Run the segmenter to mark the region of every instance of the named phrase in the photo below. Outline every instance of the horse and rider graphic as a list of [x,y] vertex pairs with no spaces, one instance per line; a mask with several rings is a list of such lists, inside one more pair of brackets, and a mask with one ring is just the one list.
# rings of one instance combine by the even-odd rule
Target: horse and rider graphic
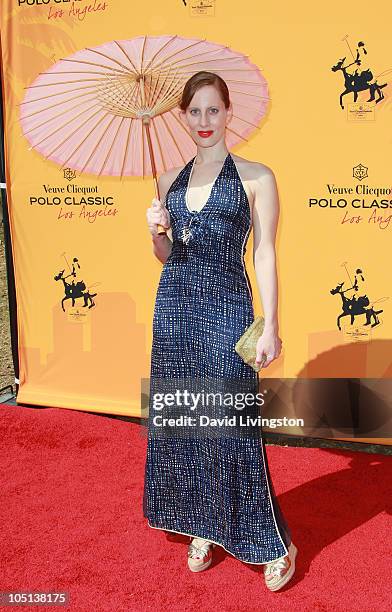
[[[357,102],[358,96],[358,92],[369,90],[370,97],[367,102],[375,101],[376,104],[382,101],[385,97],[381,89],[386,87],[388,83],[379,84],[377,79],[390,70],[388,70],[374,77],[373,72],[368,68],[360,71],[358,67],[362,64],[361,56],[367,55],[367,53],[364,42],[360,41],[357,46],[355,58],[352,52],[346,37],[345,39],[353,59],[351,63],[345,65],[346,57],[341,58],[337,62],[331,69],[334,72],[342,71],[344,78],[344,84],[345,88],[340,95],[340,105],[343,110],[343,97],[352,92],[354,96],[354,102]],[[348,68],[355,65],[357,67],[354,72],[349,72]],[[378,97],[376,98],[376,93]]]
[[[334,288],[330,290],[331,295],[335,295],[339,294],[342,300],[342,311],[337,318],[337,325],[339,330],[341,330],[341,326],[340,322],[343,317],[350,316],[351,325],[353,325],[356,317],[364,314],[366,317],[366,322],[362,325],[366,326],[370,324],[372,328],[380,324],[380,322],[378,315],[384,311],[382,310],[375,310],[373,306],[376,302],[370,303],[368,296],[366,294],[357,296],[357,292],[359,291],[359,279],[364,281],[364,277],[360,268],[356,269],[355,277],[353,283],[346,267],[346,271],[350,279],[351,286],[343,290],[344,281],[340,283]],[[355,291],[351,297],[347,297],[345,294],[351,291]],[[389,298],[381,298],[378,302]]]
[[[72,300],[72,307],[74,307],[75,303],[78,298],[83,298],[84,302],[83,307],[91,308],[96,305],[93,299],[98,293],[90,293],[90,288],[87,288],[85,282],[82,280],[75,282],[75,278],[77,275],[77,268],[80,269],[78,258],[73,258],[72,271],[66,259],[70,274],[64,276],[65,269],[61,270],[54,278],[55,281],[62,281],[64,286],[64,291],[65,295],[62,299],[61,303],[62,309],[65,313],[64,302],[70,299]],[[65,280],[70,277],[73,277],[72,282]],[[65,254],[63,254],[65,260]]]

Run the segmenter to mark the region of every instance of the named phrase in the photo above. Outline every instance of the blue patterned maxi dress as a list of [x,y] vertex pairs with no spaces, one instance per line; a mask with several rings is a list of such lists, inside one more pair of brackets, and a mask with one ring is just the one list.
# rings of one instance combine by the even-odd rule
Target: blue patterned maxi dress
[[[232,157],[229,152],[202,211],[190,211],[186,197],[195,158],[191,159],[180,172],[167,193],[166,204],[171,220],[173,244],[171,253],[163,266],[155,303],[151,360],[148,435],[143,504],[143,511],[150,527],[207,539],[221,546],[239,560],[250,563],[263,564],[285,556],[291,540],[290,531],[277,501],[272,483],[260,428],[252,428],[253,435],[244,435],[239,426],[222,428],[198,426],[197,414],[217,414],[217,409],[210,408],[188,410],[187,416],[193,415],[197,427],[165,427],[152,425],[152,416],[171,417],[184,413],[184,406],[160,404],[159,410],[152,403],[152,395],[160,391],[168,392],[166,385],[176,381],[227,381],[257,385],[259,375],[237,355],[233,346],[254,319],[251,288],[244,264],[244,254],[251,227],[251,213],[248,199]],[[239,416],[232,403],[226,414]],[[203,386],[203,390],[213,388],[212,384]]]

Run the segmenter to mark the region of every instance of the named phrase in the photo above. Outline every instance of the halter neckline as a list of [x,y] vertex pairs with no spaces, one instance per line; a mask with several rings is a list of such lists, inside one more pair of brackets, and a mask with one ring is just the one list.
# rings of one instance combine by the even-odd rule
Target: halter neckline
[[231,155],[229,151],[223,163],[220,171],[212,184],[211,190],[209,196],[203,206],[200,210],[191,210],[188,205],[187,198],[190,186],[190,182],[195,164],[196,156],[191,161],[190,165],[190,169],[186,183],[184,198],[187,211],[192,215],[202,213],[212,200],[213,193],[222,174],[228,160]]

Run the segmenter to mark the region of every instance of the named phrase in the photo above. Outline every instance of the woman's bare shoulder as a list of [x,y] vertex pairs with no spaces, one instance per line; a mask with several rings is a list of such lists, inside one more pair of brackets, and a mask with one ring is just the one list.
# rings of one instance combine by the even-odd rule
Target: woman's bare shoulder
[[244,181],[254,181],[264,177],[265,176],[274,174],[272,169],[266,165],[260,162],[253,161],[245,159],[236,155],[230,154],[235,162],[239,172],[241,176]]
[[166,172],[162,173],[159,177],[159,182],[163,185],[165,185],[170,186],[184,168],[186,166],[179,166],[181,167],[176,167],[172,168]]

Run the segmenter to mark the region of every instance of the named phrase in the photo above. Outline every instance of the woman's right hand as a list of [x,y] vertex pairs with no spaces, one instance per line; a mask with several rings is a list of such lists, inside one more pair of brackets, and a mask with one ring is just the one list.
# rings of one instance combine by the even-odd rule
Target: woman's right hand
[[159,199],[153,198],[151,207],[147,209],[146,214],[147,218],[147,222],[149,230],[152,236],[158,235],[158,230],[157,226],[162,225],[166,229],[170,228],[171,225],[169,212],[165,206],[163,206]]

